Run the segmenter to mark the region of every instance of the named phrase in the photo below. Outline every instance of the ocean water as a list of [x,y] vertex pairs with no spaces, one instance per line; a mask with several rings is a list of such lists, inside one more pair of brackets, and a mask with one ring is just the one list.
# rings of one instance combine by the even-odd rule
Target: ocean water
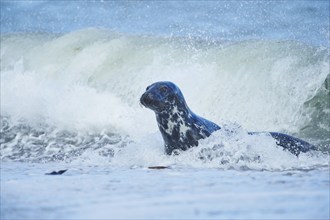
[[[127,218],[260,219],[329,219],[330,182],[329,169],[330,135],[329,1],[62,1],[1,1],[1,176],[1,219],[110,219]],[[158,130],[154,113],[139,104],[139,98],[149,84],[164,80],[173,81],[180,87],[190,108],[198,114],[236,132],[229,134],[224,130],[217,131],[194,148],[174,156],[165,155],[162,138]],[[247,135],[247,131],[278,131],[299,137],[316,145],[319,150],[300,154],[298,158],[277,146],[272,138],[263,135],[253,136]],[[68,169],[62,176],[49,176],[44,173]],[[150,166],[166,166],[168,169],[154,170]]]

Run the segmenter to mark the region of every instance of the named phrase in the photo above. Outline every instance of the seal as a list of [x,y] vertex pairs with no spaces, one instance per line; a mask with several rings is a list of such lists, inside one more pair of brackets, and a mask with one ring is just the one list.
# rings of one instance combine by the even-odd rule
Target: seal
[[[177,150],[185,150],[198,145],[198,141],[208,137],[215,131],[216,131],[222,128],[220,126],[208,120],[197,115],[190,110],[181,91],[174,83],[166,81],[154,83],[147,87],[145,93],[143,93],[140,99],[140,103],[144,106],[154,111],[156,115],[157,123],[165,144],[165,151],[169,156]],[[276,144],[286,149],[297,156],[302,152],[306,152],[310,150],[315,150],[315,147],[307,142],[297,138],[284,134],[276,132],[267,132],[269,134],[276,140]],[[253,135],[259,134],[264,132],[248,132],[248,134]]]

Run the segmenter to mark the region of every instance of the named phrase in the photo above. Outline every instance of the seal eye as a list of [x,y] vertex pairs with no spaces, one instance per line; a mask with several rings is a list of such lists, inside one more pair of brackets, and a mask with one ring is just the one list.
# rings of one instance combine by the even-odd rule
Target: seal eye
[[159,88],[160,92],[162,93],[166,93],[168,90],[169,89],[165,86],[163,86]]

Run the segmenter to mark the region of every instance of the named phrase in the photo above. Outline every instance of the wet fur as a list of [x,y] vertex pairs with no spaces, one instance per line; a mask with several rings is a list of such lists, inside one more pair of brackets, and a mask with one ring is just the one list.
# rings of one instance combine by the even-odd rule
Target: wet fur
[[[214,123],[193,113],[189,108],[186,103],[182,93],[178,87],[173,82],[157,82],[147,87],[146,92],[141,96],[140,101],[142,105],[152,110],[156,113],[156,117],[159,129],[165,142],[165,152],[170,155],[177,150],[186,150],[193,146],[197,146],[199,140],[210,136],[215,131],[221,129],[221,127]],[[277,145],[281,146],[285,149],[298,156],[300,152],[306,152],[316,147],[303,140],[284,134],[275,132],[268,132],[276,141]],[[258,134],[257,132],[249,132],[249,135]]]

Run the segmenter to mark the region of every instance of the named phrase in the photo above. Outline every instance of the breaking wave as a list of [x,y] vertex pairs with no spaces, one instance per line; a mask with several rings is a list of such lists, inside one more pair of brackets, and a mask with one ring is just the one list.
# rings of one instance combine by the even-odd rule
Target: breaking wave
[[[330,148],[330,99],[329,52],[327,48],[308,46],[299,42],[287,41],[261,41],[223,42],[203,40],[196,38],[161,37],[141,36],[122,34],[99,29],[86,29],[61,35],[41,34],[14,34],[1,36],[1,159],[6,160],[44,162],[56,160],[94,162],[104,161],[119,166],[143,166],[157,164],[198,166],[241,169],[279,169],[308,168],[328,165],[328,154],[313,152],[303,154],[298,158],[278,148],[269,137],[250,137],[245,135],[247,131],[279,131],[300,137],[318,146],[323,152],[328,153]],[[237,128],[237,136],[231,137],[221,131],[215,133],[209,139],[201,141],[200,146],[172,157],[163,154],[163,142],[159,134],[154,115],[150,110],[141,108],[139,98],[149,84],[163,80],[173,81],[181,88],[191,109],[196,113],[221,125],[228,124]]]

